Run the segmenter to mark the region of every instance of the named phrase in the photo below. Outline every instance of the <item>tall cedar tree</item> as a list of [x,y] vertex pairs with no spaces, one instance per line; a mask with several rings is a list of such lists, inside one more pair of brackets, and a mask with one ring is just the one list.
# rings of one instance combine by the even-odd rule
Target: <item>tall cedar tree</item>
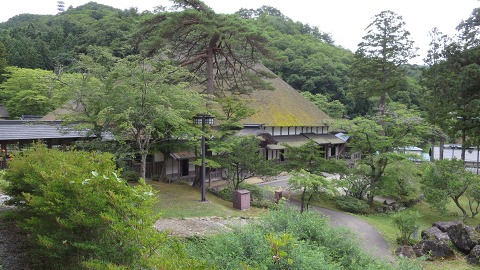
[[400,67],[407,63],[409,59],[414,58],[416,49],[413,46],[413,42],[410,38],[410,33],[404,29],[405,22],[403,21],[402,17],[391,11],[383,11],[375,16],[373,22],[366,27],[367,33],[363,38],[363,41],[358,45],[353,66],[353,75],[357,90],[365,92],[369,96],[375,96],[379,97],[379,103],[378,107],[380,118],[380,126],[385,127],[386,102],[389,94],[399,89],[403,83],[405,76],[405,72]]
[[[445,76],[436,67],[445,60],[445,50],[450,42],[449,38],[436,28],[433,28],[429,34],[431,38],[430,47],[428,51],[427,56],[424,61],[429,67],[428,69],[424,69],[422,73],[423,78],[422,83],[427,89],[423,98],[426,111],[429,122],[433,124],[434,129],[432,129],[431,145],[431,153],[430,158],[432,162],[434,159],[434,146],[437,138],[440,143],[439,159],[443,160],[443,149],[446,136],[440,128],[446,131],[445,122],[442,118],[441,109],[445,108],[447,104],[440,105],[436,102],[449,103],[449,99],[438,99],[437,93],[442,87],[442,76]],[[439,128],[436,127],[438,124]]]
[[269,55],[265,46],[267,39],[259,29],[255,28],[251,21],[242,19],[237,15],[217,14],[200,0],[173,0],[176,9],[181,11],[160,13],[145,21],[141,30],[137,36],[137,42],[142,44],[149,55],[159,52],[164,53],[166,43],[172,57],[178,61],[180,65],[188,67],[192,71],[200,75],[206,85],[206,95],[220,95],[220,90],[228,90],[234,93],[243,93],[266,87],[265,83],[258,77],[262,74],[254,70],[254,66],[258,61],[260,56]]

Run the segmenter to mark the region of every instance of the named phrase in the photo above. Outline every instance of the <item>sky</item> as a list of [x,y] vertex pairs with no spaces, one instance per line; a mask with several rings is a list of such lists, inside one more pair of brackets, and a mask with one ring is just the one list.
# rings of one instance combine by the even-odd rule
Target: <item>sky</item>
[[[410,32],[420,55],[411,62],[421,64],[428,49],[430,40],[428,33],[434,27],[453,38],[456,32],[455,28],[461,21],[469,17],[473,9],[480,6],[479,0],[204,0],[205,3],[218,13],[233,13],[241,8],[256,9],[264,5],[271,6],[279,10],[285,15],[295,21],[299,21],[317,27],[323,32],[330,33],[336,45],[350,50],[354,52],[362,38],[366,34],[365,29],[373,20],[374,16],[385,10],[390,10],[402,16],[405,23],[405,29]],[[16,0],[3,3],[0,12],[0,22],[6,21],[13,16],[24,13],[37,14],[57,14],[57,0]],[[131,7],[136,7],[139,11],[148,10],[153,11],[155,6],[170,6],[170,0],[96,0],[95,2],[126,10]],[[89,0],[64,0],[66,9],[70,6],[76,7],[91,1]]]

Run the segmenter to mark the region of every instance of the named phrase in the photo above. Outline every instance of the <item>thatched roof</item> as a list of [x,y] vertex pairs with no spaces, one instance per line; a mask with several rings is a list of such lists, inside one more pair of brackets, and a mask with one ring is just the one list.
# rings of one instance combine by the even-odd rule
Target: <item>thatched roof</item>
[[[244,98],[251,100],[250,106],[258,112],[242,121],[243,124],[263,124],[266,126],[281,126],[285,127],[292,126],[325,126],[325,120],[332,119],[311,102],[302,96],[299,92],[278,77],[271,79],[267,79],[271,84],[275,90],[258,90]],[[266,71],[266,67],[260,68]]]
[[41,118],[41,120],[46,121],[53,121],[62,120],[62,117],[69,114],[76,113],[82,111],[83,107],[82,105],[72,100],[63,105],[62,107],[57,109],[53,111]]

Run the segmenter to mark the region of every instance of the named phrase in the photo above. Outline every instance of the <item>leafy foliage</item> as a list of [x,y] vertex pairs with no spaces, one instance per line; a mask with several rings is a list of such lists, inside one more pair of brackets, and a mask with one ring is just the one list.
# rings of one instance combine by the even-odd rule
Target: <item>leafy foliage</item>
[[338,196],[335,198],[335,202],[338,208],[344,211],[345,211],[358,214],[365,214],[370,213],[370,206],[363,200],[350,196]]
[[296,209],[282,207],[278,210],[268,212],[259,223],[239,228],[231,232],[223,233],[202,239],[194,238],[187,243],[187,253],[192,257],[204,260],[221,269],[353,269],[394,269],[404,267],[403,269],[419,269],[411,263],[394,266],[388,263],[379,261],[363,253],[358,244],[353,242],[349,232],[341,228],[330,227],[327,220],[314,211],[307,211],[300,215]]
[[222,141],[218,142],[214,145],[212,145],[211,150],[218,155],[212,156],[211,164],[215,163],[220,167],[226,169],[227,178],[232,181],[235,190],[239,190],[239,185],[246,179],[252,176],[260,174],[268,174],[271,170],[270,162],[264,159],[259,152],[259,139],[254,136],[232,136]]
[[145,21],[139,34],[138,42],[142,42],[149,56],[158,51],[165,51],[166,48],[158,46],[166,41],[171,52],[172,59],[176,59],[180,65],[187,67],[193,72],[198,74],[206,84],[206,94],[211,95],[217,95],[222,96],[222,91],[226,90],[236,93],[248,93],[254,89],[261,88],[265,89],[266,84],[257,78],[262,76],[254,67],[261,55],[268,55],[268,50],[264,45],[268,39],[263,32],[249,21],[241,19],[238,15],[216,14],[213,10],[200,0],[187,1],[183,0],[174,0],[174,5],[181,11],[159,13]]
[[69,88],[57,80],[56,76],[53,72],[39,69],[31,69],[12,67],[6,67],[4,71],[8,72],[4,75],[6,79],[0,86],[0,102],[6,105],[7,110],[12,118],[18,118],[22,115],[37,115],[42,116],[59,107],[66,101],[70,93]]
[[136,9],[122,10],[91,2],[76,8],[71,8],[56,16],[23,14],[14,17],[5,23],[0,24],[0,40],[5,46],[7,50],[7,60],[9,65],[24,68],[38,68],[47,70],[62,69],[71,65],[79,53],[87,53],[87,47],[93,45],[105,47],[116,56],[123,57],[134,53],[135,49],[130,43],[130,36],[136,29],[141,18]]
[[304,210],[308,208],[310,202],[314,197],[319,195],[322,193],[336,194],[336,190],[332,182],[328,180],[323,176],[310,173],[305,170],[301,169],[298,171],[292,171],[291,176],[288,181],[288,184],[291,189],[301,191],[301,208],[300,212],[303,213]]
[[281,166],[283,170],[289,171],[294,170],[298,170],[302,169],[310,173],[319,175],[323,172],[338,173],[345,171],[346,165],[341,161],[331,160],[324,158],[324,149],[319,144],[312,140],[310,140],[302,146],[296,147],[292,146],[288,146],[288,151],[285,152],[285,156],[286,162]]
[[67,266],[75,267],[83,263],[91,268],[104,269],[107,265],[132,268],[145,268],[163,255],[164,247],[175,243],[170,243],[165,234],[158,233],[152,226],[157,217],[152,214],[152,207],[157,200],[151,187],[142,182],[132,187],[119,177],[120,173],[115,170],[115,164],[110,154],[90,153],[78,151],[65,152],[49,149],[37,144],[33,149],[16,156],[9,164],[9,168],[5,176],[10,185],[5,190],[12,198],[11,202],[19,206],[22,211],[21,227],[30,232],[37,254],[36,258],[43,258],[45,266],[51,269],[63,269]]
[[309,92],[302,92],[302,95],[306,98],[312,102],[319,108],[332,118],[339,119],[345,116],[346,114],[346,108],[344,104],[343,104],[338,100],[329,100],[326,95],[318,94],[313,95]]
[[401,66],[407,63],[409,59],[414,58],[416,49],[413,46],[413,42],[410,38],[410,33],[404,29],[405,23],[402,17],[391,11],[387,10],[381,12],[375,16],[373,21],[366,28],[367,33],[359,45],[355,55],[355,60],[352,66],[352,74],[354,85],[354,91],[366,98],[372,96],[379,97],[378,104],[378,113],[381,118],[379,119],[382,126],[384,122],[383,118],[387,110],[387,96],[403,88],[405,84],[405,71]]
[[477,187],[480,180],[478,176],[469,171],[465,170],[463,161],[455,159],[449,160],[438,160],[426,169],[426,171],[422,180],[422,189],[425,195],[426,201],[435,209],[441,212],[445,212],[448,200],[451,199],[461,211],[465,219],[467,215],[467,212],[461,204],[460,199],[468,189]]
[[420,214],[416,211],[402,211],[393,215],[393,221],[395,225],[399,232],[399,236],[397,240],[403,245],[407,245],[410,244],[410,239],[413,234],[418,228],[417,224],[417,220],[420,218]]
[[[409,112],[400,106],[399,110],[390,112],[385,117],[385,129],[374,120],[360,117],[339,125],[347,131],[351,137],[349,145],[353,152],[361,153],[362,157],[359,163],[360,168],[355,171],[360,177],[359,181],[349,182],[356,185],[351,187],[360,188],[353,193],[357,193],[357,198],[362,192],[366,194],[370,205],[373,205],[373,197],[381,193],[381,185],[387,180],[385,172],[388,167],[395,163],[409,165],[405,155],[393,152],[397,149],[413,145],[415,145],[421,141],[428,128],[423,119],[416,113]],[[367,180],[368,184],[362,181],[363,179]]]

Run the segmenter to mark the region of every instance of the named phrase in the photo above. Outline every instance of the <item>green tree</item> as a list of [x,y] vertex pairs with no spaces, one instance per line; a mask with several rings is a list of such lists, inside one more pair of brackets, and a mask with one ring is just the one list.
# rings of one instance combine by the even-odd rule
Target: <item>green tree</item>
[[473,218],[479,213],[480,201],[480,180],[478,176],[479,175],[474,175],[474,180],[472,184],[467,190],[465,194],[468,200],[468,207],[470,211],[471,215],[472,219]]
[[402,211],[393,215],[393,222],[395,226],[399,232],[399,236],[397,239],[398,242],[403,245],[409,245],[411,237],[418,228],[417,222],[421,215],[416,211]]
[[337,192],[332,182],[328,180],[323,176],[318,175],[310,173],[308,171],[301,169],[302,170],[290,172],[292,175],[288,181],[288,185],[294,190],[299,190],[301,193],[301,206],[300,210],[301,214],[306,208],[308,210],[309,205],[312,199],[322,193],[327,193],[334,194]]
[[430,83],[436,83],[430,87],[431,93],[429,97],[431,104],[429,107],[435,108],[435,113],[436,121],[448,134],[451,138],[460,138],[462,142],[462,150],[461,159],[465,161],[465,152],[468,146],[475,145],[475,139],[478,135],[478,130],[477,128],[480,123],[478,112],[480,108],[480,95],[477,90],[479,86],[480,70],[480,47],[476,47],[463,50],[458,44],[450,44],[445,52],[446,59],[432,66],[425,76]]
[[219,137],[231,135],[239,129],[244,128],[240,121],[254,114],[255,110],[249,107],[250,100],[244,97],[240,98],[239,96],[234,95],[232,96],[220,97],[215,99],[215,101],[220,107],[220,113],[216,113],[216,119],[220,120],[217,127],[219,132]]
[[4,70],[8,73],[5,75],[7,79],[0,86],[0,103],[4,103],[12,118],[16,118],[22,115],[38,115],[42,116],[52,111],[61,105],[67,100],[70,90],[63,84],[57,80],[57,76],[51,71],[36,69],[31,69],[12,67],[8,67]]
[[[427,120],[434,125],[431,140],[431,161],[433,161],[434,153],[434,147],[437,140],[439,141],[440,145],[439,159],[443,159],[443,148],[446,136],[443,132],[449,129],[444,125],[445,123],[442,114],[444,113],[444,109],[450,106],[448,99],[443,99],[439,94],[442,90],[444,81],[441,76],[445,76],[443,69],[437,65],[446,60],[446,51],[448,46],[452,41],[437,28],[433,28],[429,33],[431,40],[427,56],[423,61],[430,67],[423,70],[421,83],[426,89],[423,99],[423,105],[425,108]],[[443,131],[439,129],[443,127]]]
[[111,100],[107,109],[107,118],[112,119],[112,124],[109,128],[119,140],[134,141],[141,158],[140,177],[145,178],[146,164],[146,158],[153,144],[176,137],[180,137],[199,132],[192,128],[191,122],[195,114],[204,102],[204,98],[197,92],[191,89],[186,89],[187,84],[181,83],[182,78],[189,76],[183,69],[172,66],[162,61],[157,62],[152,60],[138,59],[131,61],[127,59],[117,62],[110,75],[113,82],[112,91],[107,97]]
[[335,160],[331,160],[324,158],[325,152],[323,148],[319,144],[312,140],[309,140],[307,143],[301,146],[297,147],[288,146],[288,148],[285,154],[286,163],[282,166],[286,171],[294,170],[298,170],[302,169],[310,173],[319,175],[323,172],[336,173],[343,172],[346,167],[344,163],[340,161]]
[[210,165],[225,169],[228,179],[232,181],[235,190],[238,190],[240,184],[246,179],[255,175],[269,174],[272,165],[260,154],[260,140],[254,136],[231,136],[220,142],[212,143],[211,149],[216,155],[212,157]]
[[6,49],[4,44],[0,41],[0,83],[2,83],[5,79],[4,75],[3,74],[5,73],[5,69],[7,66],[8,65],[7,60],[7,54]]
[[456,29],[459,33],[459,42],[463,48],[467,49],[477,47],[480,45],[479,32],[479,27],[478,21],[480,17],[480,8],[475,8],[472,12],[469,18],[460,22]]
[[[229,90],[235,93],[250,91],[257,88],[266,88],[265,83],[258,79],[259,72],[254,69],[254,65],[258,62],[260,56],[268,54],[265,44],[267,40],[260,30],[247,20],[243,20],[237,15],[217,14],[200,0],[173,0],[174,5],[182,11],[160,13],[145,21],[139,35],[139,39],[150,54],[166,48],[158,46],[166,39],[170,42],[172,57],[176,58],[180,65],[188,67],[199,75],[206,84],[206,95],[221,95],[221,90]],[[144,36],[149,38],[143,40]]]
[[339,126],[348,132],[351,137],[349,144],[353,152],[359,152],[362,156],[358,166],[363,166],[361,170],[357,170],[362,178],[368,180],[367,197],[369,205],[372,205],[374,196],[381,193],[380,184],[386,180],[385,176],[385,172],[388,166],[392,164],[406,159],[406,156],[394,151],[404,147],[415,145],[421,142],[429,127],[417,113],[405,110],[404,106],[400,106],[397,110],[388,114],[385,123],[385,129],[374,120],[360,117],[354,118],[353,120],[343,122]]
[[166,234],[158,233],[153,226],[156,218],[151,209],[156,202],[156,197],[152,188],[143,182],[133,188],[120,178],[112,155],[77,151],[64,151],[49,149],[37,143],[32,149],[15,156],[10,162],[5,178],[9,183],[6,193],[12,197],[11,201],[22,211],[20,217],[20,226],[29,232],[30,237],[35,245],[36,258],[42,258],[43,262],[36,262],[50,269],[76,268],[81,266],[97,265],[98,269],[105,269],[106,265],[131,268],[146,268],[164,244],[168,242]]
[[364,92],[369,96],[379,97],[378,106],[379,122],[382,127],[385,127],[384,118],[387,112],[387,103],[388,95],[398,91],[404,84],[405,72],[401,67],[416,55],[413,46],[413,42],[410,38],[410,33],[403,28],[405,24],[402,17],[391,11],[383,11],[375,16],[373,22],[368,25],[366,29],[367,32],[355,53],[355,59],[352,67],[352,71],[354,83],[354,91]]
[[98,139],[102,139],[105,132],[107,132],[112,119],[105,117],[109,115],[107,109],[110,99],[107,97],[112,90],[112,81],[108,74],[109,66],[113,66],[118,59],[114,58],[108,53],[103,50],[100,50],[88,55],[81,54],[72,69],[75,74],[61,74],[60,80],[71,89],[72,94],[69,102],[61,105],[68,112],[59,116],[64,122],[65,125],[69,125],[75,128],[83,130],[87,130]]
[[339,119],[345,116],[346,114],[346,107],[338,100],[329,100],[326,95],[318,94],[313,95],[309,92],[302,92],[302,95],[306,98],[312,102],[319,108],[326,113],[326,114],[335,119]]
[[450,198],[461,211],[465,219],[467,217],[467,213],[465,209],[460,203],[460,199],[474,182],[477,177],[471,172],[467,171],[462,160],[453,159],[451,160],[438,160],[428,167],[421,182],[423,191],[427,202],[434,208],[441,212],[445,212],[448,201]]

